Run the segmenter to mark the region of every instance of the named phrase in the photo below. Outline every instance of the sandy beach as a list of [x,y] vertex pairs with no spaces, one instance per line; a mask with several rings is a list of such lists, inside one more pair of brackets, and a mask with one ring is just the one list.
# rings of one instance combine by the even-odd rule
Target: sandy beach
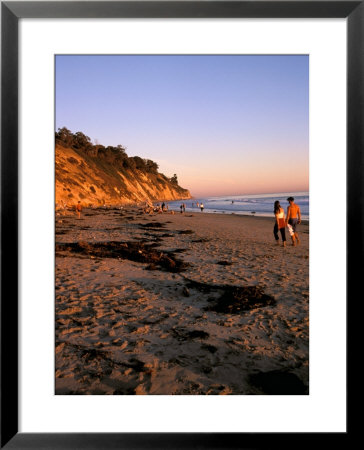
[[56,287],[55,324],[56,394],[108,394],[112,395],[149,394],[179,395],[202,394],[308,394],[309,358],[308,350],[309,330],[309,224],[305,222],[299,225],[300,245],[292,247],[288,236],[287,247],[276,246],[273,235],[274,218],[264,218],[227,214],[185,213],[145,215],[138,206],[121,209],[84,209],[80,220],[73,212],[56,213]]

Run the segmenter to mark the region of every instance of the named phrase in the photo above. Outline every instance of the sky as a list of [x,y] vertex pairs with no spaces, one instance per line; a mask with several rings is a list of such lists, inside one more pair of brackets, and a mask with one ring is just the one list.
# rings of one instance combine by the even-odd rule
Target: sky
[[113,55],[56,55],[56,129],[65,126],[73,132],[81,131],[91,138],[92,142],[104,145],[124,145],[128,155],[151,159],[159,164],[159,170],[169,177],[176,173],[181,186],[190,190],[192,196],[232,195],[308,191],[309,123],[309,57],[304,55]]

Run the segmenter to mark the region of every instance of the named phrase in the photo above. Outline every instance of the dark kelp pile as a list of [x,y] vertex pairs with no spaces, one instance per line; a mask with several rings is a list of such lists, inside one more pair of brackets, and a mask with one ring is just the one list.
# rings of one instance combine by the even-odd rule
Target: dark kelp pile
[[265,294],[263,289],[258,286],[243,286],[221,285],[217,285],[197,282],[186,278],[188,287],[207,293],[215,293],[220,296],[216,298],[210,299],[210,304],[204,309],[207,311],[214,311],[219,313],[232,314],[236,314],[258,308],[268,306],[273,306],[277,303],[272,296]]
[[189,265],[174,257],[173,252],[160,251],[142,242],[122,242],[114,241],[93,243],[81,241],[70,243],[56,243],[56,255],[61,256],[68,253],[92,257],[105,258],[126,259],[137,262],[150,264],[155,268],[160,268],[166,271],[177,273],[186,269]]
[[308,394],[308,389],[300,379],[294,374],[290,372],[281,370],[275,370],[267,372],[260,372],[255,374],[251,374],[248,381],[254,386],[263,391],[264,394],[277,395],[304,395]]
[[164,223],[156,222],[151,222],[144,224],[140,224],[140,227],[145,228],[150,228],[154,229],[157,228],[159,229],[165,227],[165,225]]
[[202,330],[189,330],[182,328],[173,328],[172,331],[173,336],[179,341],[187,341],[195,339],[206,339],[210,336],[209,335],[208,333]]
[[205,308],[207,310],[222,313],[226,313],[237,314],[241,312],[276,304],[274,298],[264,293],[263,288],[256,286],[236,287],[234,286],[225,286],[222,296],[215,301],[212,305]]

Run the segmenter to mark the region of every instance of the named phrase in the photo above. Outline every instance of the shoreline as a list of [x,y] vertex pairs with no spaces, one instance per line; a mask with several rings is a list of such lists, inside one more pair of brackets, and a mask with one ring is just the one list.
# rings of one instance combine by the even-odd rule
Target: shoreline
[[[189,207],[183,214],[204,215],[231,216],[242,217],[251,219],[268,220],[275,220],[273,213],[270,215],[261,215],[242,213],[229,212],[225,213],[221,212],[215,212],[204,210],[204,212],[192,210]],[[139,202],[138,204],[122,204],[114,205],[96,206],[91,208],[87,207],[83,207],[85,211],[89,209],[95,211],[102,211],[115,209],[119,210],[123,209],[134,208],[143,209]],[[180,210],[176,209],[170,209],[160,214],[167,215],[171,214],[171,210],[175,214],[181,215]],[[301,224],[305,225],[309,225],[309,218],[301,219]],[[65,209],[58,207],[55,208],[56,214],[61,212],[66,210]],[[68,207],[67,211],[74,212],[74,206],[73,206],[69,208]],[[159,214],[154,213],[155,216],[159,216]],[[149,214],[152,216],[154,214]]]
[[[272,212],[271,216],[267,215],[244,214],[244,213],[238,214],[240,213],[231,213],[213,212],[209,212],[205,210],[204,212],[198,211],[191,211],[186,209],[186,212],[182,214],[186,214],[201,215],[207,214],[210,215],[226,217],[233,216],[252,219],[264,220],[273,221],[273,225],[275,221],[275,218]],[[301,220],[301,224],[304,225],[308,225],[310,220],[305,218]],[[179,214],[181,215],[180,211],[174,209],[174,214]],[[162,213],[165,214],[169,214],[167,213]]]

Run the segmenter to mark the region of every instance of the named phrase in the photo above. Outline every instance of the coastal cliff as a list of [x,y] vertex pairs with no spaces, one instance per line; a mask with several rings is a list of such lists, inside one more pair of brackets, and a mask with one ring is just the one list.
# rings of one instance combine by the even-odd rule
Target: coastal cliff
[[[178,185],[177,176],[169,178],[158,171],[158,165],[152,161],[136,157],[128,157],[122,147],[106,147],[90,144],[89,139],[81,133],[73,134],[66,129],[61,129],[56,135],[55,158],[55,193],[57,205],[72,205],[80,201],[84,206],[95,205],[93,206],[132,204],[140,202],[164,200],[166,201],[191,198],[190,192]],[[77,142],[77,135],[81,135],[81,139]]]

